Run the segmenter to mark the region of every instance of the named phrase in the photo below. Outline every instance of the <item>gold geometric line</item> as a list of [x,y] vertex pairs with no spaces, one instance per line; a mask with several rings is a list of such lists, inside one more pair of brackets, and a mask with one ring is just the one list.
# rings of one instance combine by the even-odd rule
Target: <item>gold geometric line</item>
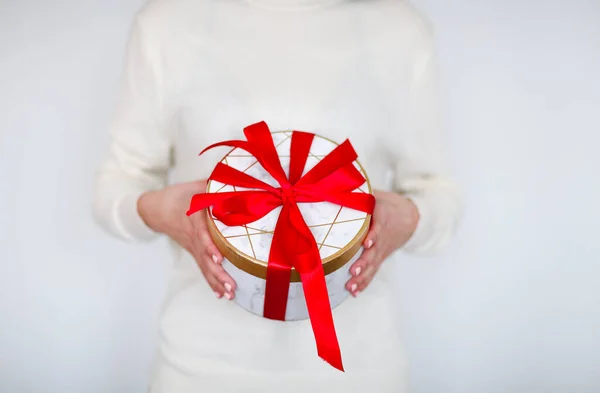
[[263,235],[273,235],[274,233],[275,232],[271,232],[261,231],[262,232],[253,233],[248,236]]
[[235,238],[242,237],[246,237],[249,235],[247,234],[244,234],[240,235],[235,235],[227,236],[223,237],[226,239]]
[[340,207],[333,222],[327,232],[323,240],[323,242],[319,248],[320,249],[321,249],[323,244],[326,240],[329,234],[330,233],[333,226],[335,224],[338,217],[341,212],[341,211],[343,207]]
[[280,146],[286,141],[291,138],[291,135],[286,134],[287,136],[286,138],[281,141],[281,142],[274,146],[276,147],[276,148]]
[[248,239],[254,258],[256,258],[256,254],[254,249],[252,241],[251,241],[249,232],[247,227],[244,224],[244,227],[246,231],[246,235]]
[[248,229],[256,231],[259,233],[271,234],[275,232],[273,231],[263,231],[263,230],[248,226],[246,226]]
[[229,185],[225,184],[222,186],[216,191],[214,192],[217,193],[218,193],[223,189]]
[[[258,235],[273,234],[273,232],[259,232],[257,233],[247,234],[235,235],[225,236],[226,239],[233,238],[242,237],[246,237],[250,236],[250,237]],[[249,229],[251,229],[250,227]]]
[[258,161],[257,159],[255,162],[246,168],[242,171],[244,173],[259,162]]
[[249,235],[248,230],[244,225],[244,227],[246,230],[247,235],[246,235],[248,239],[254,258],[256,258],[256,254],[254,249],[253,244],[250,238],[250,233]]
[[309,228],[321,227],[324,226],[331,225],[339,223],[345,223],[357,221],[364,221],[366,217],[365,218],[361,218],[348,220],[339,221],[332,223],[321,224],[309,226]]
[[250,238],[250,235],[248,231],[247,227],[244,226],[244,227],[246,230],[247,235],[252,251],[254,258],[256,258],[256,254],[254,249],[253,244]]
[[323,246],[328,246],[326,247],[334,248],[339,250],[343,249],[340,247],[334,246],[322,243],[318,245],[320,246],[320,248]]
[[276,148],[280,146],[288,140],[293,136],[286,134],[286,138],[281,141],[281,142],[274,146],[276,147]]
[[[317,160],[317,164],[316,163],[314,167],[313,165],[313,169],[321,160],[322,159],[320,159],[316,156],[309,152],[309,157],[312,157],[316,159]],[[306,171],[306,166],[304,169],[308,174],[308,171]]]

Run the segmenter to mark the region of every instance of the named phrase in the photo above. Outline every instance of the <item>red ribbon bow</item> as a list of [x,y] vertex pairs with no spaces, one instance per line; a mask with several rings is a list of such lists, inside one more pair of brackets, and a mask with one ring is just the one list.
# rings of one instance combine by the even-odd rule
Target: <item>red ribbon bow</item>
[[213,181],[254,190],[198,194],[192,198],[187,216],[213,205],[213,215],[227,226],[239,226],[251,223],[263,217],[277,207],[282,206],[275,229],[268,262],[263,317],[284,321],[292,267],[296,269],[300,276],[319,356],[336,368],[343,371],[342,359],[331,310],[322,263],[317,244],[296,203],[329,202],[371,214],[376,202],[371,194],[352,192],[365,183],[365,179],[353,164],[358,156],[348,140],[338,146],[302,177],[315,134],[294,131],[291,140],[289,179],[282,167],[270,132],[266,123],[260,122],[243,129],[248,141],[225,141],[211,145],[199,154],[218,146],[228,146],[242,149],[252,154],[268,173],[279,183],[280,187],[276,188],[222,163],[218,163],[210,177]]

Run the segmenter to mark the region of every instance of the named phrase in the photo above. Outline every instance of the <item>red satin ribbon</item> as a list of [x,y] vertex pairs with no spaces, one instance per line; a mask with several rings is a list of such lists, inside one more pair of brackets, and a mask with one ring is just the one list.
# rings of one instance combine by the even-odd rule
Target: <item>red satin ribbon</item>
[[240,226],[254,222],[278,207],[282,207],[275,229],[268,262],[263,317],[284,321],[292,267],[299,272],[319,356],[336,368],[343,371],[340,348],[334,326],[322,263],[317,244],[296,203],[329,202],[372,214],[376,202],[371,194],[351,192],[365,183],[365,179],[353,164],[358,156],[348,140],[339,145],[302,177],[314,136],[310,133],[294,131],[291,139],[289,179],[282,167],[270,132],[266,123],[260,122],[243,129],[247,141],[225,141],[211,145],[199,154],[218,146],[228,146],[242,149],[252,154],[263,167],[281,186],[276,188],[222,163],[218,163],[209,179],[229,185],[252,189],[247,191],[199,194],[192,197],[188,216],[213,205],[213,215],[228,226]]

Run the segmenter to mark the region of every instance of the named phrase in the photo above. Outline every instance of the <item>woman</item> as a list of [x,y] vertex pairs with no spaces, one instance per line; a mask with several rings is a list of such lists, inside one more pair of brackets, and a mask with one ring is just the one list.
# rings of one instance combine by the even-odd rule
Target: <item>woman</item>
[[[96,179],[95,216],[108,231],[128,240],[148,240],[165,233],[171,240],[174,257],[167,295],[160,318],[159,352],[151,386],[151,392],[359,392],[396,393],[406,391],[405,364],[394,319],[392,261],[402,255],[396,252],[426,253],[440,248],[450,236],[459,210],[456,189],[446,177],[436,95],[435,53],[429,26],[408,3],[398,0],[159,0],[151,2],[136,15],[128,47],[121,100],[111,128],[111,150]],[[199,151],[215,141],[240,138],[243,127],[265,119],[273,131],[293,129],[318,133],[338,141],[350,138],[377,192],[373,226],[365,242],[366,251],[351,268],[353,276],[346,287],[354,296],[333,311],[347,373],[336,371],[317,357],[309,321],[282,323],[254,316],[230,301],[235,295],[236,284],[221,267],[222,257],[210,239],[202,214],[184,216],[192,194],[205,192],[205,180],[224,151],[212,151],[198,158]]]

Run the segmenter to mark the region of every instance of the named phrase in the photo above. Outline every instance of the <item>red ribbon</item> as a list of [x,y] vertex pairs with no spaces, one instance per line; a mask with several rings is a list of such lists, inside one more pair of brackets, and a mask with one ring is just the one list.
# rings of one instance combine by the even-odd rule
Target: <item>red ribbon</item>
[[285,175],[268,126],[263,121],[243,129],[247,141],[225,141],[211,145],[199,154],[218,146],[228,146],[242,149],[252,154],[268,173],[279,183],[280,187],[276,188],[222,163],[218,163],[209,179],[226,184],[254,190],[199,194],[192,197],[188,216],[213,205],[213,215],[227,226],[240,226],[254,222],[278,207],[282,207],[275,229],[268,262],[263,317],[284,321],[292,267],[296,269],[300,275],[309,315],[319,356],[336,368],[343,371],[340,348],[334,326],[322,263],[317,244],[296,203],[329,202],[372,214],[376,200],[369,194],[352,192],[365,183],[365,179],[353,164],[358,156],[348,140],[338,146],[306,174],[302,176],[315,134],[294,131],[291,140],[289,178]]

